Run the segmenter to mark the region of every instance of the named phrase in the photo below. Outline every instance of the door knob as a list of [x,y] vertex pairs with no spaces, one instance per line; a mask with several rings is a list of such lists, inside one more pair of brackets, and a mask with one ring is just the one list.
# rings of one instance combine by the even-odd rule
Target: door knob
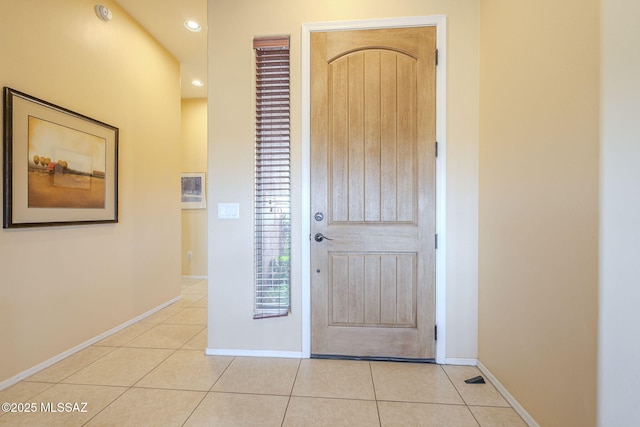
[[334,240],[325,236],[321,233],[316,233],[314,237],[314,240],[317,242],[321,242],[326,239],[327,240]]

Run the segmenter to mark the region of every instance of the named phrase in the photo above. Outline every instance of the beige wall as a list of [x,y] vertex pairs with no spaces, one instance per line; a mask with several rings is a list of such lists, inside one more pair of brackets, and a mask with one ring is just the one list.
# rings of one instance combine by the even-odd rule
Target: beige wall
[[[442,0],[400,0],[391,2],[378,0],[344,0],[312,1],[273,0],[258,2],[249,0],[227,1],[209,0],[209,153],[209,296],[210,300],[209,347],[213,349],[236,349],[301,351],[302,320],[300,316],[301,298],[301,262],[301,192],[303,164],[301,158],[301,25],[305,23],[342,20],[356,20],[446,14],[448,19],[447,130],[447,223],[448,227],[447,282],[447,330],[446,357],[475,359],[477,355],[477,191],[478,169],[478,36],[479,0],[450,1]],[[292,47],[292,143],[293,213],[292,217],[293,313],[290,317],[256,321],[252,320],[253,285],[252,278],[252,194],[253,172],[252,37],[289,33]],[[240,203],[240,220],[217,220],[216,204],[223,202]]]
[[599,2],[595,0],[540,1],[514,2],[483,0],[481,4],[479,269],[479,359],[542,426],[593,426],[596,419],[596,369],[598,309],[599,99]]
[[[208,164],[207,153],[207,99],[182,99],[181,150],[181,162],[182,172],[206,172]],[[207,277],[208,252],[207,241],[207,209],[183,209],[182,214],[182,249],[181,253],[182,267],[182,275],[189,277]],[[187,254],[190,250],[193,259],[188,259]]]
[[600,272],[600,306],[598,398],[598,425],[602,427],[612,426],[631,427],[638,423],[637,411],[640,400],[640,365],[636,361],[640,359],[640,285],[640,261],[638,256],[640,240],[640,132],[640,58],[638,51],[640,44],[640,27],[636,19],[640,14],[640,2],[630,2],[626,0],[602,0],[602,57],[601,171]]
[[107,24],[99,20],[94,13],[95,2],[87,0],[1,0],[0,5],[0,83],[112,125],[120,129],[119,178],[119,224],[1,230],[0,235],[0,361],[0,383],[129,320],[180,294],[180,240],[179,167],[180,111],[179,64],[112,1],[102,1],[113,11],[113,20]]

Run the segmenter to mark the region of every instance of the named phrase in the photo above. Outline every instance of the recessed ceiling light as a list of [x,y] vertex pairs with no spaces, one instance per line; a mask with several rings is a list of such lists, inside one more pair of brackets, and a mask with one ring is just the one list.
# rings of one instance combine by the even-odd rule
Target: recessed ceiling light
[[191,82],[193,86],[201,87],[204,86],[204,82],[200,80],[196,79],[195,79]]
[[184,25],[187,30],[194,32],[200,32],[201,30],[201,25],[199,24],[195,21],[191,20],[188,20],[184,22]]

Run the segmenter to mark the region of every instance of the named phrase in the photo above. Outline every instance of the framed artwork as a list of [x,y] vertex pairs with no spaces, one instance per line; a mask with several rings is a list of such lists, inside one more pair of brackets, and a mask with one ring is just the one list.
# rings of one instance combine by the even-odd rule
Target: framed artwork
[[182,173],[181,178],[181,201],[182,209],[202,209],[206,208],[206,191],[205,172],[199,173]]
[[4,87],[4,129],[3,228],[56,226],[104,223],[117,223],[118,216],[118,128],[90,118],[10,88]]

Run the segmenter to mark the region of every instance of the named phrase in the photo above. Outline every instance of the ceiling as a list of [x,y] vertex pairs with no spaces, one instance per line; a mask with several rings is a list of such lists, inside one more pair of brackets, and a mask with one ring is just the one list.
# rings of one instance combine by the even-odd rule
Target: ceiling
[[[207,98],[207,36],[206,32],[207,16],[207,0],[115,0],[124,9],[181,63],[181,92],[183,98]],[[185,20],[194,20],[202,26],[202,30],[197,33],[187,31],[184,26]],[[202,87],[196,87],[191,84],[192,79],[198,79],[206,84]]]

